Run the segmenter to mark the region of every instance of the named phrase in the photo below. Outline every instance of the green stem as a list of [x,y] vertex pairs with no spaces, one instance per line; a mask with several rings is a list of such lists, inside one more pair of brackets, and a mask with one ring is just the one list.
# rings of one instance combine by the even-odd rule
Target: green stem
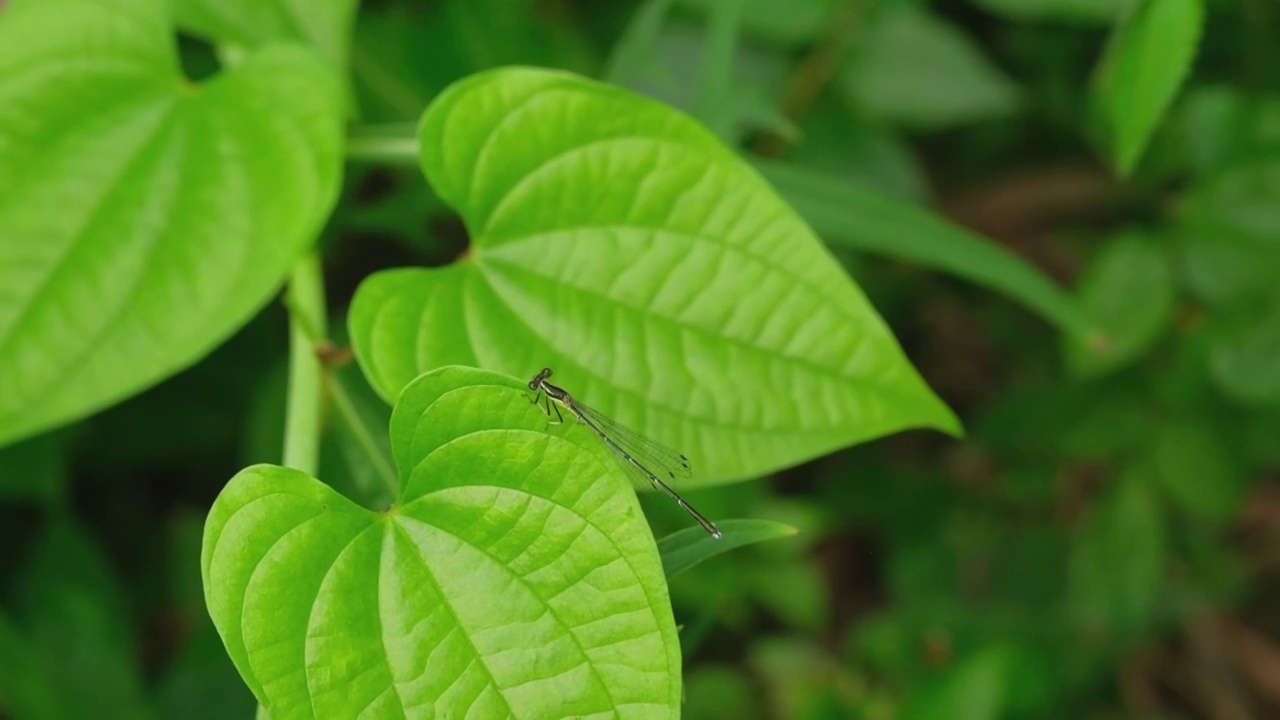
[[346,156],[353,161],[416,167],[419,160],[419,146],[415,126],[410,123],[395,123],[395,124],[359,126],[351,130],[346,142]]
[[286,298],[290,319],[290,362],[283,459],[284,465],[315,475],[318,467],[324,382],[321,363],[315,348],[323,339],[323,330],[326,326],[323,282],[319,258],[312,254],[302,259],[293,270]]

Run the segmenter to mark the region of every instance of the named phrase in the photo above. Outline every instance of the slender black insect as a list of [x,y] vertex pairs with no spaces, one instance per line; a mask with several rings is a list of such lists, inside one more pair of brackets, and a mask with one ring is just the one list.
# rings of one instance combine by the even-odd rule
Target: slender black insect
[[700,526],[718,540],[722,535],[713,523],[690,505],[659,477],[659,473],[673,479],[691,476],[691,465],[686,457],[670,448],[631,430],[577,400],[564,389],[547,381],[553,371],[546,367],[529,382],[529,388],[537,393],[533,400],[535,406],[541,400],[545,400],[545,408],[549,417],[554,410],[559,422],[564,422],[558,406],[563,405],[584,425],[593,431],[613,454],[618,463],[634,481],[647,482],[664,493],[688,513]]

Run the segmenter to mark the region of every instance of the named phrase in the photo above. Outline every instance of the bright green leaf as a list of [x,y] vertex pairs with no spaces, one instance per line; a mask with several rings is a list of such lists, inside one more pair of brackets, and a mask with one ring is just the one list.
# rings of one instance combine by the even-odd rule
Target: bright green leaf
[[798,532],[795,528],[776,522],[760,520],[727,520],[716,522],[724,537],[717,540],[698,527],[689,527],[666,536],[658,541],[658,546],[668,580],[676,576],[701,562],[717,555],[742,546],[793,535]]
[[844,245],[852,249],[896,257],[942,270],[1006,294],[1057,325],[1060,330],[1086,339],[1097,334],[1075,300],[1034,267],[990,241],[950,224],[915,205],[885,196],[856,184],[791,164],[763,161],[757,166],[794,208],[832,245]]
[[1184,421],[1170,423],[1157,432],[1150,456],[1152,476],[1188,516],[1212,523],[1220,523],[1233,518],[1238,510],[1244,488],[1241,470],[1236,467],[1228,450],[1217,436],[1213,426]]
[[396,504],[382,514],[366,510],[301,472],[276,466],[258,465],[240,472],[220,494],[207,520],[202,564],[208,608],[237,667],[256,696],[277,717],[399,716],[409,710],[458,717],[605,715],[641,718],[676,717],[680,694],[680,653],[660,560],[633,493],[598,441],[585,427],[572,424],[550,426],[520,380],[469,368],[449,367],[424,375],[405,389],[392,417],[391,438],[402,488]]
[[51,520],[13,587],[15,614],[34,654],[33,662],[48,676],[64,717],[139,720],[153,716],[145,692],[130,614],[125,599],[125,589],[89,536],[69,520],[59,518]]
[[228,336],[268,300],[295,259],[313,239],[337,192],[340,118],[332,76],[311,54],[295,48],[270,48],[249,57],[243,65],[195,88],[181,78],[161,2],[138,0],[30,0],[7,7],[0,30],[0,238],[0,376],[6,379],[0,398],[0,444],[90,414],[191,364]]
[[175,22],[184,29],[196,35],[245,48],[256,48],[279,40],[300,41],[312,47],[335,68],[346,69],[351,35],[358,2],[354,0],[327,0],[300,2],[292,0],[170,0]]
[[1066,346],[1067,363],[1080,375],[1095,376],[1111,372],[1135,360],[1154,343],[1172,322],[1175,297],[1174,277],[1166,253],[1150,239],[1138,234],[1127,234],[1108,240],[1084,271],[1078,286],[1080,302],[1107,338],[1103,344],[1073,338]]
[[1122,642],[1132,638],[1152,624],[1152,613],[1160,596],[1167,552],[1166,529],[1158,501],[1151,489],[1145,472],[1131,469],[1120,476],[1092,510],[1076,536],[1070,568],[1070,603],[1074,618],[1089,634],[1100,633]]
[[424,370],[448,364],[471,364],[529,378],[544,366],[556,370],[555,382],[618,421],[687,453],[696,468],[690,487],[760,474],[907,427],[928,426],[956,433],[959,423],[921,380],[874,309],[802,222],[747,165],[696,123],[656,102],[566,73],[506,68],[462,80],[437,98],[422,119],[421,142],[423,170],[439,194],[461,213],[472,235],[471,256],[446,268],[394,270],[373,275],[357,290],[348,321],[360,367],[387,398]]
[[1096,99],[1108,126],[1115,164],[1122,174],[1128,175],[1137,163],[1161,118],[1171,104],[1194,61],[1204,21],[1203,0],[1143,0],[1134,12],[1118,27],[1100,63]]
[[840,80],[846,94],[858,108],[876,117],[920,130],[935,130],[1011,115],[1021,104],[1020,89],[986,58],[964,31],[938,16],[912,4],[893,3],[870,15],[853,42],[840,71]]

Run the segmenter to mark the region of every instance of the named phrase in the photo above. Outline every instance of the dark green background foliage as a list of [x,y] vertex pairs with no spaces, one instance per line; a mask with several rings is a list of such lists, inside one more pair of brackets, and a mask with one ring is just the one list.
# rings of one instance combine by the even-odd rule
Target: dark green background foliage
[[[1268,0],[318,0],[0,0],[0,716],[23,720],[78,718],[413,717],[676,717],[719,719],[1267,718],[1280,716],[1280,572],[1280,42],[1280,7]],[[726,532],[716,544],[659,493],[632,495],[592,434],[576,423],[549,427],[522,383],[544,365],[591,404],[689,453],[696,472],[679,490]]]

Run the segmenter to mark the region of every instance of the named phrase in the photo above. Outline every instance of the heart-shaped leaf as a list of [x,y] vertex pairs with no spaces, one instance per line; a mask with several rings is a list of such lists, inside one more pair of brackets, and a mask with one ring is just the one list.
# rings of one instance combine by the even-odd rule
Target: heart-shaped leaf
[[180,74],[162,0],[33,0],[6,7],[0,27],[0,225],[0,375],[0,444],[89,414],[152,384],[200,358],[266,302],[315,235],[336,195],[340,164],[340,97],[334,77],[310,51],[280,46],[266,49],[208,83],[193,87]]
[[690,486],[759,474],[907,427],[926,426],[958,432],[958,421],[920,379],[871,305],[808,228],[755,172],[699,124],[660,103],[567,73],[511,67],[473,76],[450,87],[427,109],[420,126],[421,166],[439,195],[460,212],[472,234],[472,252],[464,260],[441,269],[401,269],[376,274],[361,284],[348,321],[356,354],[367,375],[388,399],[420,372],[448,364],[471,364],[525,377],[548,365],[557,371],[555,381],[604,413],[689,455],[697,473]]
[[257,465],[239,473],[218,496],[206,525],[202,563],[208,608],[234,662],[272,718],[377,716],[472,717],[585,717],[667,718],[678,716],[680,654],[661,564],[634,494],[593,435],[577,424],[550,426],[519,380],[474,369],[450,367],[425,375],[406,388],[393,414],[391,436],[402,488],[397,502],[382,513],[365,510],[302,472],[275,466]]

